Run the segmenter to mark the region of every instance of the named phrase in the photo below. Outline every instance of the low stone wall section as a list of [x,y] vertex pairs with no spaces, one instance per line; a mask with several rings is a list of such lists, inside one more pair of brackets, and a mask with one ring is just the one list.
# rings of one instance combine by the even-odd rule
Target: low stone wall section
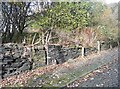
[[27,55],[24,54],[24,50],[25,50],[23,45],[14,44],[12,43],[7,43],[9,44],[0,45],[0,78],[4,78],[9,76],[18,74],[27,70],[30,70],[32,67],[32,62],[28,59],[30,58],[29,54]]
[[81,55],[81,51],[80,50],[82,49],[76,48],[63,48],[62,46],[56,45],[48,45],[48,59],[47,57],[48,61],[48,64],[60,64],[70,59],[72,59],[76,58]]
[[[8,76],[15,75],[25,71],[33,69],[41,66],[45,66],[46,60],[45,54],[45,50],[40,48],[40,49],[35,48],[34,51],[35,52],[33,56],[33,52],[31,47],[27,47],[21,44],[9,43],[5,44],[1,45],[0,43],[0,78],[4,78]],[[81,56],[81,48],[74,48],[76,47],[71,48],[67,48],[63,47],[60,45],[48,45],[48,52],[47,61],[48,65],[55,64],[61,64],[65,62],[70,59],[72,59],[72,60],[80,56]],[[85,55],[88,55],[92,53],[93,52],[97,52],[97,49],[95,48],[85,48]],[[107,44],[107,46],[103,44],[102,43],[101,50],[107,49],[109,48]]]

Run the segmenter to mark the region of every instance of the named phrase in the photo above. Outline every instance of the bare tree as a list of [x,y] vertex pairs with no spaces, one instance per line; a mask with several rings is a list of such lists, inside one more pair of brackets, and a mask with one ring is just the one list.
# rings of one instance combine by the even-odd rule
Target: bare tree
[[2,2],[2,17],[3,15],[1,29],[3,33],[2,36],[2,41],[3,43],[8,42],[14,42],[18,41],[16,42],[21,42],[23,37],[22,38],[23,32],[23,31],[27,26],[29,24],[26,24],[26,21],[28,17],[28,10],[30,6],[30,2]]

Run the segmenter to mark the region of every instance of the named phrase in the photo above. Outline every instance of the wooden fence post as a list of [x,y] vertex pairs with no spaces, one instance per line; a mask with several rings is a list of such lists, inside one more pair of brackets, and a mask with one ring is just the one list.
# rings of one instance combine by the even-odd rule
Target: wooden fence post
[[82,45],[82,57],[86,56],[85,55],[85,49]]
[[100,41],[97,41],[98,47],[97,46],[98,52],[98,54],[101,50],[101,46]]
[[118,47],[120,44],[118,40],[117,43]]

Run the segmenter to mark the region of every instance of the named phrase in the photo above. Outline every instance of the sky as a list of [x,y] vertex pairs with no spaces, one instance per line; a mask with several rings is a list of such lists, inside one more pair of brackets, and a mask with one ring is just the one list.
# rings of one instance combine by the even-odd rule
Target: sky
[[118,2],[120,1],[120,0],[105,0],[107,4]]

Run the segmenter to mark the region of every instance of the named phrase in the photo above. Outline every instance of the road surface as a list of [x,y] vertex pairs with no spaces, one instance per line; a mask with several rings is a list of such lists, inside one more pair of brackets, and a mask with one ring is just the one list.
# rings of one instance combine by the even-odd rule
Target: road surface
[[68,85],[67,87],[118,87],[118,60],[115,60],[111,62],[106,65],[103,66],[92,72],[81,78],[80,78],[77,80]]

